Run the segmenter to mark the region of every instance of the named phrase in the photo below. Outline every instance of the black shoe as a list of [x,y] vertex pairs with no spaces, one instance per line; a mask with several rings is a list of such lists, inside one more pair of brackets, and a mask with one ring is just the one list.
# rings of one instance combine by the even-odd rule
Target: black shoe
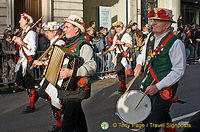
[[62,128],[57,126],[58,125],[54,125],[52,128],[51,132],[61,132]]
[[26,113],[30,113],[35,111],[35,108],[30,108],[30,106],[27,106],[25,110],[22,112]]

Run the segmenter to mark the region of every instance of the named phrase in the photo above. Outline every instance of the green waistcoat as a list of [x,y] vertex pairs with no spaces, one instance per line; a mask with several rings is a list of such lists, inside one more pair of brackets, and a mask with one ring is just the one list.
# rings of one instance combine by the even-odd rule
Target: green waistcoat
[[[170,60],[169,53],[169,51],[170,49],[174,43],[174,42],[179,38],[175,35],[170,38],[165,45],[160,51],[161,52],[157,53],[153,58],[152,57],[145,69],[143,80],[140,87],[143,92],[145,91],[148,86],[152,83],[153,79],[152,75],[151,74],[148,69],[150,64],[153,71],[154,71],[155,75],[158,79],[160,81],[169,74],[170,70],[171,72],[172,64]],[[154,34],[152,33],[151,33],[147,43],[146,51],[146,59],[145,59],[146,61],[148,57],[147,56],[149,56],[149,53],[148,53],[150,45],[152,45],[151,50],[154,51],[154,45],[155,39],[152,41],[150,41],[152,38]],[[152,104],[153,105],[155,101],[157,96],[159,95],[160,96],[158,91],[158,93],[152,96],[149,95],[149,96],[151,100]],[[163,42],[170,34],[169,32],[167,35],[162,38],[158,46],[159,47]],[[172,89],[176,89],[178,86],[178,82],[172,86]],[[155,82],[152,84],[156,84],[156,80]],[[152,42],[152,44],[150,43]]]
[[[80,49],[81,47],[79,46],[84,46],[82,45],[86,44],[90,45],[88,41],[86,40],[85,40],[84,36],[81,36],[79,37],[74,41],[72,45],[68,47],[71,51],[72,49],[74,53],[78,56],[80,56]],[[88,83],[91,83],[93,79],[92,78],[94,77],[90,76],[88,78]],[[76,45],[75,47],[73,46]]]

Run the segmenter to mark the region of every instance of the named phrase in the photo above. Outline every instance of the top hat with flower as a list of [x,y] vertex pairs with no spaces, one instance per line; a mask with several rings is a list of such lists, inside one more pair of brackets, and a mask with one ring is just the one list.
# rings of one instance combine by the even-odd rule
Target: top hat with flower
[[169,21],[173,23],[177,23],[171,18],[173,17],[172,12],[172,10],[160,8],[156,8],[152,9],[148,14],[148,18],[150,19],[154,19],[163,20]]

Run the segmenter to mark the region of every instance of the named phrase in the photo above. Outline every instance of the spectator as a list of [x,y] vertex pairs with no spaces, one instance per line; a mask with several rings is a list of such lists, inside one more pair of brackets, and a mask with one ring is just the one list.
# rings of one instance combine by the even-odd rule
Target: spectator
[[96,22],[94,21],[90,21],[90,24],[89,22],[91,29],[92,27],[94,34],[93,32],[95,38],[96,36],[96,28],[95,30],[96,26]]
[[140,52],[142,47],[144,44],[144,36],[142,32],[143,31],[137,30],[136,30],[134,35],[136,39],[137,48],[136,49],[136,58]]
[[134,66],[135,65],[136,51],[137,47],[136,38],[132,31],[132,29],[130,25],[129,28],[128,26],[126,31],[132,38],[132,44],[133,48],[129,49],[131,50],[132,60],[131,61],[131,65]]
[[182,27],[183,25],[183,19],[181,15],[180,15],[177,21],[177,23],[178,27]]
[[[42,39],[43,35],[41,32],[42,24],[43,23],[39,22],[36,27],[36,32],[38,36],[38,41],[39,43],[41,39]],[[40,43],[37,44],[39,45]]]
[[133,34],[137,31],[135,30],[140,30],[138,29],[138,25],[135,21],[132,26],[132,30]]
[[[19,47],[21,47],[17,44],[15,44],[16,53],[15,58],[14,60],[16,64],[17,64],[17,63],[19,59]],[[18,27],[14,27],[13,31],[14,33],[14,35],[18,35],[20,32],[20,28]]]
[[94,34],[94,29],[91,27],[88,28],[86,33],[87,33],[89,41],[88,39],[88,41],[91,43],[92,43],[95,35]]
[[5,29],[4,31],[4,35],[2,41],[2,49],[4,56],[2,56],[3,64],[2,69],[3,67],[3,71],[2,78],[4,83],[8,83],[9,81],[13,81],[14,83],[15,76],[14,78],[15,66],[14,57],[16,54],[16,50],[14,45],[9,43],[11,42],[11,39],[12,31],[8,29]]
[[39,42],[38,49],[38,51],[45,51],[50,45],[50,40],[47,38],[46,37],[44,34],[43,36]]
[[95,48],[94,48],[97,55],[97,61],[96,59],[97,63],[96,61],[97,65],[97,69],[98,71],[96,72],[100,73],[100,75],[101,78],[103,76],[103,74],[101,74],[102,71],[103,73],[105,65],[105,61],[103,57],[102,58],[102,54],[105,48],[104,40],[104,36],[103,33],[98,33],[96,37],[94,38],[93,45]]
[[105,37],[107,34],[107,28],[101,27],[99,28],[99,32],[103,34]]
[[[107,50],[112,46],[114,37],[115,35],[115,31],[114,27],[111,27],[111,28],[108,33],[108,34],[105,38],[106,46],[106,50]],[[107,60],[106,58],[106,70],[108,71],[112,71],[113,69],[111,66],[112,62],[112,58],[114,58],[114,53],[112,52],[108,52],[106,56]]]
[[197,48],[197,58],[200,59],[200,27],[198,27],[197,30],[196,34],[197,36],[196,40],[197,42],[198,47]]

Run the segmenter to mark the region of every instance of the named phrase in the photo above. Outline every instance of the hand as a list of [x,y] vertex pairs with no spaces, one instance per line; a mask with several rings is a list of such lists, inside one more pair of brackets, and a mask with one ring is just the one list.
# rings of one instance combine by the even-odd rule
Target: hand
[[102,54],[103,58],[108,52],[108,50],[104,52]]
[[40,66],[42,65],[42,61],[36,60],[35,59],[32,65],[35,66],[33,67]]
[[137,64],[134,70],[134,76],[139,76],[140,72],[141,72],[142,66],[141,64]]
[[147,94],[151,95],[152,96],[158,92],[159,91],[157,87],[155,86],[157,85],[151,85],[149,86],[148,86],[145,92]]
[[120,41],[121,40],[116,40],[116,44],[124,45],[123,44],[125,43]]
[[22,40],[20,37],[14,36],[12,40],[19,45],[23,45],[23,41]]
[[4,39],[9,43],[11,42],[11,39],[9,38]]
[[72,76],[73,70],[66,68],[61,68],[60,73],[60,78],[63,79],[67,78],[68,77]]

